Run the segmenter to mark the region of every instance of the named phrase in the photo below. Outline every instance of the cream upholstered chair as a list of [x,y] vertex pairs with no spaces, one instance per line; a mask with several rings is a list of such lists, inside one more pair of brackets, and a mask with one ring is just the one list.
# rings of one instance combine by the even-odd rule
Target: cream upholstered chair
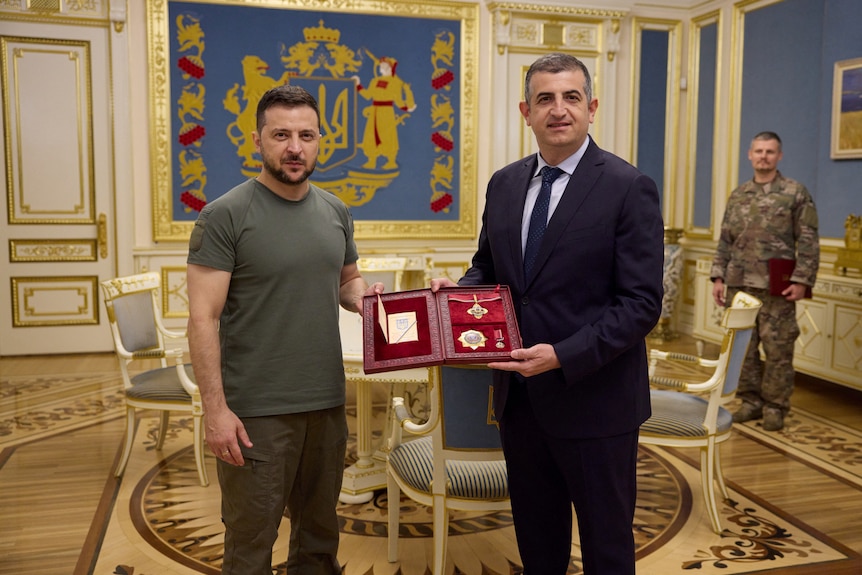
[[[744,292],[738,292],[724,313],[720,323],[725,330],[718,360],[703,360],[697,357],[654,350],[650,351],[650,382],[653,386],[669,388],[674,391],[651,389],[652,416],[640,427],[639,443],[678,447],[700,447],[702,489],[706,508],[715,532],[722,533],[714,486],[717,482],[724,499],[729,498],[721,467],[719,444],[731,438],[732,414],[723,406],[734,398],[737,389],[743,361],[762,301]],[[714,368],[712,375],[703,381],[686,381],[655,375],[658,361],[678,361]]]
[[[168,330],[162,322],[157,296],[161,284],[159,274],[150,272],[102,281],[101,285],[124,386],[126,410],[126,436],[122,455],[115,471],[117,477],[122,476],[131,453],[136,427],[136,410],[141,409],[160,410],[160,421],[156,449],[162,448],[168,425],[170,411],[183,412],[193,415],[194,452],[198,476],[202,486],[209,485],[204,459],[201,397],[190,364],[183,364],[183,348],[166,348],[165,339],[185,339],[186,333]],[[132,375],[129,368],[133,361],[158,359],[159,367]],[[173,358],[173,365],[169,365],[168,358]]]
[[[400,496],[402,492],[414,501],[433,508],[434,551],[432,569],[434,575],[441,575],[444,571],[448,530],[448,515],[450,510],[495,511],[510,509],[507,470],[501,447],[499,433],[493,413],[491,371],[483,366],[442,366],[429,369],[430,416],[424,423],[414,423],[402,397],[393,398],[394,423],[387,461],[387,477],[389,562],[398,560],[399,512]],[[420,437],[402,442],[402,429]]]
[[[369,285],[378,281],[384,284],[386,292],[396,292],[402,290],[404,277],[408,264],[407,257],[387,256],[358,258],[357,266],[363,277]],[[362,358],[363,346],[362,318],[359,314],[348,311],[340,307],[339,327],[344,354]]]

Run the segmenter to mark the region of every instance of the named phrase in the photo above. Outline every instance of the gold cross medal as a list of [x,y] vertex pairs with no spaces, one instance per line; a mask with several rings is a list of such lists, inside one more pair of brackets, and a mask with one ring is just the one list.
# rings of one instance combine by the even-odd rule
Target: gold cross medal
[[478,301],[477,295],[474,294],[473,298],[474,300],[474,305],[466,311],[476,319],[481,319],[484,315],[488,313],[488,310],[480,305]]
[[474,350],[480,347],[484,347],[487,339],[480,331],[474,330],[468,330],[461,333],[458,339],[464,347],[468,347]]

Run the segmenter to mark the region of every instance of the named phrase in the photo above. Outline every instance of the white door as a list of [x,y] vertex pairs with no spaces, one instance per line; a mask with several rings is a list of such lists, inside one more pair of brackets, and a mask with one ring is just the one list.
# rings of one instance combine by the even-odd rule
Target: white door
[[108,27],[0,21],[3,105],[2,171],[6,212],[0,234],[0,356],[111,351],[110,331],[104,316],[97,282],[115,275],[116,264],[113,195],[112,108]]

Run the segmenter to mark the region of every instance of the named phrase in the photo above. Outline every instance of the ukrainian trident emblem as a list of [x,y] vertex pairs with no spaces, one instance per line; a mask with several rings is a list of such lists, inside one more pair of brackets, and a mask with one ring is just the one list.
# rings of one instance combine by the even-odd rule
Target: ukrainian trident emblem
[[[285,71],[277,78],[268,75],[269,65],[256,55],[243,58],[243,85],[237,84],[227,92],[224,108],[237,116],[228,128],[228,135],[243,161],[243,174],[251,178],[260,171],[261,162],[251,142],[250,134],[255,128],[255,104],[262,93],[278,84],[293,83],[302,85],[318,99],[321,117],[321,136],[317,170],[320,184],[351,206],[359,206],[371,201],[378,190],[387,187],[400,173],[397,160],[399,150],[398,127],[409,120],[410,115],[417,107],[409,84],[396,75],[397,61],[391,57],[378,58],[365,49],[354,50],[340,43],[341,31],[325,27],[322,19],[318,26],[303,28],[303,40],[289,46],[282,44],[280,61]],[[365,56],[375,63],[375,74],[365,86],[358,75]],[[360,109],[365,128],[360,126]]]
[[[278,73],[271,73],[272,63],[257,54],[245,54],[239,62],[242,78],[225,91],[221,104],[229,115],[226,136],[241,162],[240,172],[247,177],[255,177],[263,166],[250,134],[256,129],[256,105],[263,93],[275,86],[290,83],[302,85],[318,99],[321,117],[321,137],[315,181],[350,206],[361,206],[373,200],[377,192],[388,187],[400,174],[401,132],[410,124],[412,116],[424,107],[432,127],[430,139],[435,156],[427,178],[431,194],[429,206],[433,212],[446,212],[453,201],[451,192],[456,162],[453,157],[455,113],[447,93],[452,89],[455,37],[448,30],[437,33],[430,48],[433,76],[430,81],[433,91],[425,106],[417,104],[411,84],[400,73],[398,60],[393,54],[376,55],[364,47],[352,48],[341,43],[341,31],[327,27],[321,19],[318,26],[303,28],[301,40],[291,45],[281,43],[279,58],[282,70]],[[177,63],[188,82],[177,101],[177,115],[181,123],[179,139],[182,148],[178,155],[183,191],[179,198],[188,210],[199,211],[206,203],[207,167],[200,146],[207,133],[205,120],[206,68],[203,56],[205,33],[200,21],[191,14],[180,14],[176,20],[179,59]]]

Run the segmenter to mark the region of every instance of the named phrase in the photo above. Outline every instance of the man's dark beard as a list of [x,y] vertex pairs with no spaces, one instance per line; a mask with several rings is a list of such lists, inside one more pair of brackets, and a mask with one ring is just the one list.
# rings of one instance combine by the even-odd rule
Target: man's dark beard
[[[312,166],[310,170],[306,170],[299,178],[293,179],[279,166],[274,165],[265,158],[263,160],[263,165],[267,172],[280,182],[289,185],[297,185],[306,181],[314,171],[316,165],[316,161]],[[286,159],[289,161],[300,161],[301,159],[296,156],[292,156]]]

